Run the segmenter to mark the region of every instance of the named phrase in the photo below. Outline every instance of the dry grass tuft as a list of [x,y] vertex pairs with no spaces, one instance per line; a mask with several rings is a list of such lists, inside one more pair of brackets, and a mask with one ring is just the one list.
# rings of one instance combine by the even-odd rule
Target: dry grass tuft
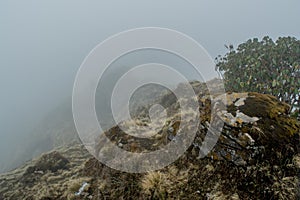
[[164,173],[158,172],[149,172],[148,174],[143,177],[141,185],[144,190],[146,194],[150,195],[152,199],[153,198],[166,199],[168,185],[170,184],[168,179],[166,175]]
[[178,197],[179,194],[178,191],[181,191],[185,184],[187,184],[188,178],[188,171],[180,170],[174,166],[170,166],[165,172],[158,171],[152,172],[150,172],[143,177],[141,181],[141,186],[146,194],[150,196],[151,199],[172,199]]

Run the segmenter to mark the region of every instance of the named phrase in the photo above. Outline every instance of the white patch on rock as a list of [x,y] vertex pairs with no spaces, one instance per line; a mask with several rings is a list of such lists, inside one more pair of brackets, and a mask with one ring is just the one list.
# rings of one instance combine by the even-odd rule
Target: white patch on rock
[[255,117],[250,117],[246,115],[238,110],[236,114],[236,118],[241,120],[246,123],[251,123],[255,122],[259,120],[259,118]]
[[236,101],[234,105],[237,107],[244,105],[245,105],[245,102],[243,102],[247,99],[245,98],[241,98],[237,101]]

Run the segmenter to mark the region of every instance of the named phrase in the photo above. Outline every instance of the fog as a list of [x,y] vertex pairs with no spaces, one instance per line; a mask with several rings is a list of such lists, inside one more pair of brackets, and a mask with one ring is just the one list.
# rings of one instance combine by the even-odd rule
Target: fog
[[[174,29],[190,36],[200,43],[213,58],[226,52],[225,44],[231,44],[236,45],[250,38],[268,35],[275,39],[280,36],[292,36],[300,38],[300,29],[299,25],[300,13],[300,1],[296,0],[284,1],[275,0],[261,1],[257,0],[249,1],[232,0],[222,1],[217,0],[203,1],[176,1],[172,0],[158,1],[142,1],[138,0],[124,1],[80,1],[70,0],[34,1],[30,0],[24,1],[2,0],[0,4],[0,86],[1,90],[0,107],[0,172],[16,166],[16,159],[20,157],[21,146],[32,146],[31,150],[35,151],[34,143],[39,134],[43,135],[43,127],[50,123],[56,111],[65,109],[69,112],[70,108],[73,83],[77,72],[83,60],[96,45],[108,37],[121,31],[133,28],[150,26]],[[63,116],[59,117],[55,123],[65,123]],[[122,65],[131,65],[127,58]],[[24,160],[30,158],[25,156]]]

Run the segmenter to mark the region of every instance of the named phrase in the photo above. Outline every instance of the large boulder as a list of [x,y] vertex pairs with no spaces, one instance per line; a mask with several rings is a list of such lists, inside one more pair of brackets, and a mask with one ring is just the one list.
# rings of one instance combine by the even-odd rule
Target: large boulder
[[[226,160],[238,165],[247,165],[254,164],[261,160],[267,160],[273,164],[279,164],[284,159],[298,152],[299,138],[299,123],[296,119],[289,117],[290,106],[277,100],[276,98],[270,95],[255,93],[231,93],[221,97],[216,98],[214,103],[221,101],[223,103],[227,105],[227,110],[216,114],[225,122],[217,144],[209,154],[213,159],[220,160]],[[206,126],[207,121],[202,120],[201,123]],[[201,131],[200,137],[204,136],[203,131]],[[207,102],[206,98],[201,101]],[[210,102],[207,106],[211,107]],[[206,115],[212,113],[204,113]]]

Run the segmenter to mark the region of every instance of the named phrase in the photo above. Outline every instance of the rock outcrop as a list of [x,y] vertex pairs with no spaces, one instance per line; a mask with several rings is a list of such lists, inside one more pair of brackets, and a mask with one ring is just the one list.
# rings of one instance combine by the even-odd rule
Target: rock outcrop
[[[69,147],[65,147],[26,164],[24,167],[0,176],[0,199],[236,199],[300,199],[299,182],[300,159],[299,146],[300,124],[295,118],[289,116],[289,105],[278,101],[274,96],[256,93],[229,93],[225,96],[215,96],[212,101],[205,91],[203,84],[195,82],[193,86],[198,95],[198,99],[200,115],[199,124],[196,135],[192,144],[180,158],[170,165],[161,170],[140,174],[134,174],[122,172],[106,167],[88,154],[81,145],[75,144]],[[177,101],[171,95],[160,100],[168,107],[168,119],[157,135],[149,139],[137,138],[126,134],[117,125],[104,133],[119,147],[131,152],[153,151],[166,144],[176,137],[180,121],[180,114]],[[203,156],[200,150],[205,137],[209,130],[213,132],[214,128],[211,123],[212,117],[216,117],[225,124],[214,147],[207,155]],[[137,123],[145,127],[148,122],[147,116],[141,115],[132,122],[123,122],[128,124]],[[221,110],[211,113],[211,107],[225,105],[227,110]],[[101,153],[101,147],[97,150]]]

